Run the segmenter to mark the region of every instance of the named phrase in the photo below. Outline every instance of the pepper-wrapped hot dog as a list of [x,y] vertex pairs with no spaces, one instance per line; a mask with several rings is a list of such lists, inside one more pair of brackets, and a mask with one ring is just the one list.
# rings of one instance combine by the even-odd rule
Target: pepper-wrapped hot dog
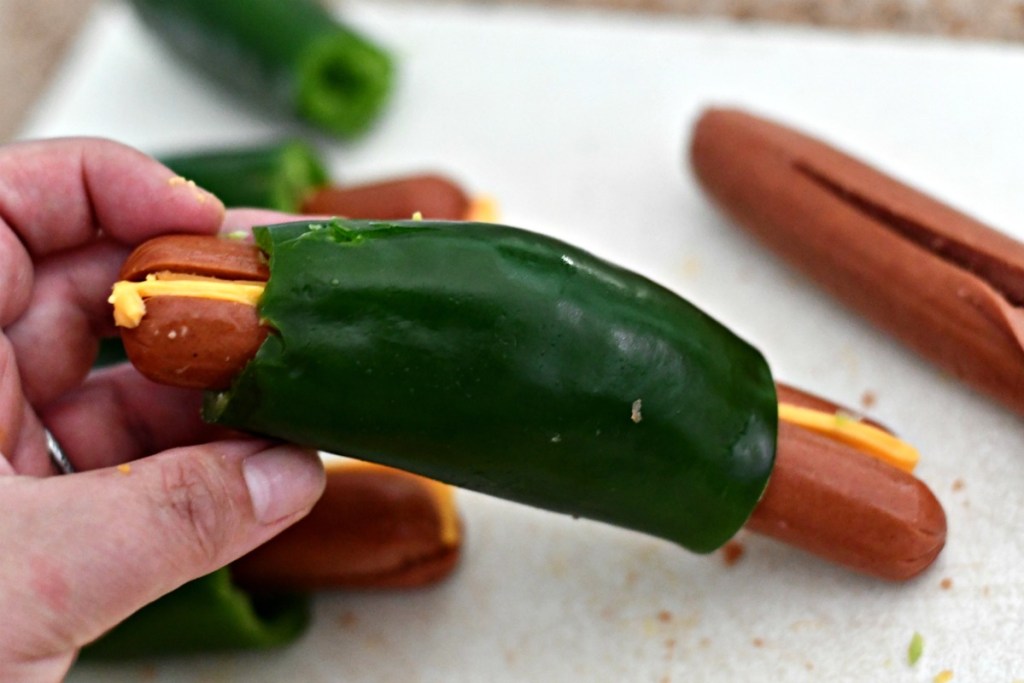
[[[712,319],[665,288],[556,240],[505,226],[447,223],[334,221],[255,228],[258,247],[238,242],[232,248],[250,255],[249,286],[270,266],[265,289],[250,302],[233,300],[200,277],[209,274],[193,255],[198,237],[168,237],[151,244],[148,255],[129,258],[112,300],[119,311],[137,313],[119,321],[129,356],[140,370],[164,382],[191,376],[192,369],[231,355],[207,341],[173,353],[168,346],[188,343],[158,301],[185,298],[197,315],[220,317],[223,306],[256,308],[248,336],[266,335],[254,356],[223,381],[211,383],[204,417],[212,421],[414,471],[426,476],[544,508],[592,518],[666,538],[701,553],[724,545],[754,514],[753,526],[860,571],[892,579],[909,578],[927,567],[944,545],[945,516],[930,490],[910,475],[860,452],[874,449],[899,459],[908,448],[883,431],[847,418],[809,417],[797,405],[782,412],[799,426],[780,428],[775,382],[762,355]],[[810,428],[829,433],[827,453],[842,459],[839,478],[831,477],[832,464],[803,458]],[[829,513],[776,503],[815,497],[830,504]],[[875,532],[851,536],[843,526],[848,518],[868,519]],[[897,505],[878,498],[877,485],[900,495]],[[810,476],[781,476],[811,466]]]

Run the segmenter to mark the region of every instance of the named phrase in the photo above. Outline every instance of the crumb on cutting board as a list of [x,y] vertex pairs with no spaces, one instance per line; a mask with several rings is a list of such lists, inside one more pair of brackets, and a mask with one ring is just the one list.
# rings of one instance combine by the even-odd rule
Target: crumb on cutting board
[[860,404],[863,409],[867,410],[875,406],[877,402],[877,396],[875,392],[869,389],[863,392],[860,399]]
[[726,566],[731,567],[736,565],[742,558],[745,552],[745,546],[739,541],[733,540],[726,543],[722,548],[722,557]]

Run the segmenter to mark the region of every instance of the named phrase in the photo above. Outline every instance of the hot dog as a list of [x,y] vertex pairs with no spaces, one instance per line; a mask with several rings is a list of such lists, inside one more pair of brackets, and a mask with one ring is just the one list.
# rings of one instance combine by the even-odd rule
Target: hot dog
[[408,218],[419,212],[425,218],[456,220],[465,219],[471,207],[471,200],[459,185],[445,177],[434,174],[425,174],[356,185],[323,186],[315,190],[304,200],[301,211],[306,214],[347,216],[371,219],[395,219]]
[[[161,383],[190,388],[222,389],[228,386],[232,377],[250,360],[266,337],[267,330],[260,323],[255,307],[237,302],[209,299],[198,301],[192,296],[149,297],[141,326],[129,326],[119,323],[123,342],[130,360],[149,378]],[[251,243],[186,235],[175,235],[153,239],[138,247],[123,264],[120,276],[121,281],[137,281],[157,273],[182,273],[234,281],[263,283],[268,277],[267,266],[259,251]]]
[[[942,508],[927,486],[909,474],[866,455],[860,448],[783,421],[779,426],[775,465],[762,498],[750,518],[747,527],[862,573],[893,580],[908,579],[928,568],[945,543],[946,521]],[[148,298],[145,312],[134,327],[121,327],[128,356],[140,371],[158,381],[214,389],[224,388],[226,379],[207,370],[238,359],[239,349],[257,348],[267,333],[255,316],[232,332],[213,335],[167,335],[167,331],[185,323],[167,318],[189,308],[188,327],[201,325],[204,317],[241,319],[242,314],[225,313],[226,309],[254,308],[245,302],[196,300],[186,290],[171,290],[170,294]],[[133,281],[161,270],[208,277],[214,269],[192,255],[209,238],[170,236],[155,239],[129,258],[121,275]],[[246,242],[230,243],[231,262],[248,264],[233,271],[232,278],[253,282],[263,277],[264,259],[259,249]],[[781,385],[778,398],[792,404],[835,412],[836,405]],[[187,298],[183,308],[152,306],[161,299]],[[635,404],[632,418],[637,424],[643,419],[642,405]],[[245,335],[245,342],[230,338]]]
[[232,577],[237,584],[253,589],[318,590],[328,588],[408,588],[433,583],[449,575],[457,564],[461,548],[461,530],[451,487],[406,472],[368,463],[333,459],[327,463],[327,482],[323,496],[305,518],[271,540],[231,564]]
[[709,109],[702,112],[692,132],[688,161],[702,188],[724,214],[865,319],[899,339],[918,355],[1024,415],[1024,336],[1019,319],[1024,296],[1024,244],[919,191],[831,145],[794,128],[736,109]]

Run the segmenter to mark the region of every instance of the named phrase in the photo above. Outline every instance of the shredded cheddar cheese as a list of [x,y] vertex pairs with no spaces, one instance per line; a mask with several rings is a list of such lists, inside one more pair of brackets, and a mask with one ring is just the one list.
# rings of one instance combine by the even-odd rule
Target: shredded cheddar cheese
[[195,181],[179,176],[175,176],[168,179],[168,185],[172,187],[185,186],[191,189],[195,198],[196,198],[199,203],[205,203],[207,200],[209,195],[206,191],[199,188]]
[[454,487],[444,483],[427,479],[428,485],[438,506],[438,513],[440,520],[442,544],[448,547],[459,544],[460,534],[460,527],[454,499]]
[[463,220],[473,222],[494,223],[498,221],[499,213],[497,202],[493,198],[486,196],[472,198]]
[[255,306],[258,302],[265,288],[265,283],[252,281],[232,281],[200,276],[192,276],[166,272],[147,275],[145,280],[139,282],[129,281],[116,282],[108,301],[113,305],[115,324],[121,327],[133,328],[139,325],[146,312],[145,299],[157,296],[193,297],[235,302]]
[[852,446],[868,455],[908,472],[912,472],[919,460],[919,452],[913,446],[883,430],[861,421],[856,417],[840,413],[831,413],[780,402],[779,407],[779,419],[786,421]]

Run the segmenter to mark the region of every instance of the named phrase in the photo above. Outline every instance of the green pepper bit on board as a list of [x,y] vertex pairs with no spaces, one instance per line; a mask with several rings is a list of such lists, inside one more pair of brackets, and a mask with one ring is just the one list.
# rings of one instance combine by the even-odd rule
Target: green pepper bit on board
[[389,52],[340,22],[315,0],[130,0],[145,24],[173,53],[226,88],[244,94],[267,106],[299,117],[339,137],[353,137],[366,131],[381,113],[391,91],[394,67]]
[[919,632],[915,632],[912,637],[908,649],[908,664],[912,666],[916,665],[923,653],[924,649],[924,642],[923,637]]

